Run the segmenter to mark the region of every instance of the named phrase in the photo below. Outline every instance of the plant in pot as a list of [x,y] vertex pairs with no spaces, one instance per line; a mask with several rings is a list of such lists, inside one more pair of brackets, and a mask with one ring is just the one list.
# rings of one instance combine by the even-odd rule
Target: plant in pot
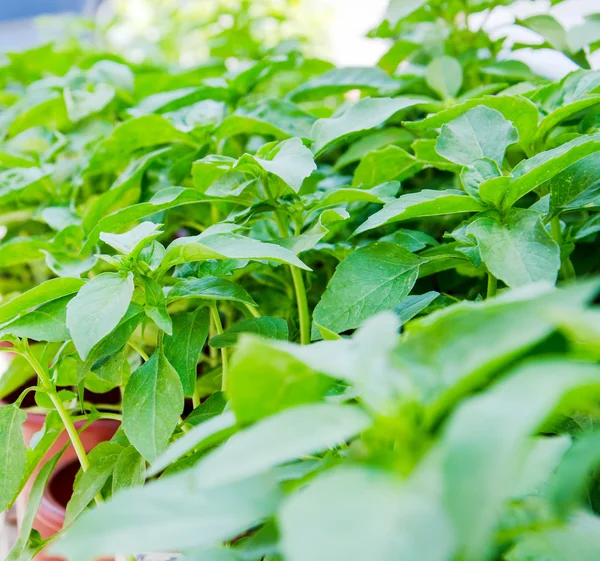
[[[59,481],[71,488],[70,473],[75,459],[85,473],[104,457],[110,446],[95,446],[114,437],[128,449],[121,468],[135,470],[131,484],[138,481],[142,456],[133,454],[122,431],[114,435],[121,419],[120,395],[132,374],[160,344],[162,333],[172,334],[173,327],[165,324],[166,301],[161,293],[173,280],[159,284],[154,279],[152,252],[161,246],[152,243],[139,261],[136,247],[128,254],[119,244],[113,255],[102,255],[98,244],[112,252],[95,227],[104,216],[145,202],[149,215],[175,207],[163,232],[148,232],[141,238],[167,240],[204,229],[208,215],[218,216],[221,211],[215,204],[205,216],[198,217],[180,207],[196,203],[195,211],[211,199],[190,188],[167,188],[184,180],[192,161],[219,141],[209,134],[227,107],[261,82],[259,67],[227,74],[222,60],[212,60],[210,64],[183,72],[158,66],[130,64],[118,56],[81,42],[11,54],[2,71],[1,219],[6,228],[0,250],[1,281],[4,304],[0,306],[0,332],[13,360],[1,379],[0,392],[6,429],[4,444],[12,460],[3,476],[2,511],[19,498],[21,524],[26,528],[31,518],[31,492],[37,491],[42,505],[34,527],[48,540],[62,527],[66,511],[57,499],[66,497]],[[190,356],[173,357],[192,407],[217,386],[219,355],[213,351],[198,371],[207,374],[204,388],[190,389],[196,378],[196,365],[191,362],[206,338],[209,314],[213,312],[215,334],[221,322],[214,306],[196,315],[188,327],[183,316],[174,327],[195,334]],[[136,281],[126,312],[108,308],[98,327],[91,308],[72,313],[73,322],[67,320],[67,305],[85,284],[82,275],[97,283],[115,280],[107,271],[117,271],[126,280],[125,292]],[[167,78],[164,89],[195,84],[218,73],[224,75],[225,85],[214,89],[215,100],[180,89],[169,103],[157,103],[155,77]],[[305,64],[299,53],[290,52],[289,76],[303,76],[330,66],[326,62]],[[245,58],[256,56],[256,45],[247,52],[233,41],[220,41],[219,56]],[[240,298],[223,296],[233,315],[240,304],[250,318],[252,299],[241,292]],[[128,149],[105,154],[102,142],[114,128],[113,142],[126,137]],[[47,477],[49,491],[44,497],[33,487],[36,473]],[[296,265],[303,266],[294,254],[276,246],[274,250]],[[119,132],[117,126],[132,116],[133,128]],[[138,126],[145,138],[129,143]],[[213,199],[225,210],[229,199]],[[170,340],[170,355],[178,354],[174,340]],[[183,309],[174,295],[172,310]],[[44,464],[52,458],[53,476]],[[24,555],[42,548],[41,541]],[[81,348],[79,334],[88,340]],[[248,17],[240,25],[251,25]],[[195,297],[183,294],[178,300]],[[279,334],[284,327],[276,321]],[[152,199],[159,192],[163,200]]]
[[[61,278],[30,278],[32,288],[1,306],[2,333],[39,376],[33,391],[70,436],[82,466],[66,509],[65,535],[39,539],[31,524],[59,457],[44,465],[35,478],[13,559],[29,559],[52,541],[55,554],[78,561],[126,553],[177,551],[189,559],[319,561],[365,559],[596,559],[598,555],[595,485],[598,370],[597,246],[598,73],[584,68],[595,42],[593,17],[585,24],[590,46],[570,41],[564,51],[583,67],[558,82],[547,81],[522,65],[497,60],[510,46],[469,24],[502,3],[420,2],[407,7],[391,1],[385,23],[372,33],[396,41],[376,68],[341,68],[288,51],[206,79],[196,73],[192,87],[178,70],[139,67],[96,57],[62,77],[34,82],[7,110],[7,143],[25,133],[36,140],[46,126],[62,141],[25,170],[54,166],[49,182],[15,183],[6,204],[17,216],[0,251],[21,266],[45,254],[42,274]],[[2,486],[9,503],[19,490],[48,430],[27,451],[19,430],[24,414],[14,404],[3,409],[2,456],[9,459]],[[87,453],[73,424],[108,416],[123,422],[116,434]],[[86,404],[84,389],[123,388],[122,406],[114,413]],[[554,20],[547,16],[518,23],[544,33]],[[109,86],[115,93],[103,106],[97,92]],[[41,356],[35,356],[30,340],[40,341]]]

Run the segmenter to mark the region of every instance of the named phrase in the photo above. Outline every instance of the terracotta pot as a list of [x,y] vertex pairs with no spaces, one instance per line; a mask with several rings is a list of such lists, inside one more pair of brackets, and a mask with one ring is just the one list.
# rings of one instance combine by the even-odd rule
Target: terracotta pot
[[[100,443],[109,440],[115,433],[119,426],[119,422],[112,420],[98,420],[80,433],[80,438],[85,451],[88,452]],[[42,429],[46,417],[41,414],[29,414],[23,427],[24,439],[28,446],[33,436]],[[28,482],[17,500],[17,519],[19,523],[23,518],[25,509],[34,477],[32,476]],[[43,464],[61,450],[69,440],[66,431],[63,431],[49,451],[34,474],[40,469]],[[73,447],[69,446],[58,463],[57,470],[77,460],[77,456]],[[84,426],[85,422],[75,423],[76,428],[80,429]],[[42,528],[37,528],[44,538],[50,536],[43,533]],[[62,519],[59,526],[55,531],[62,527]],[[69,486],[68,492],[73,489]]]
[[[72,490],[75,477],[79,469],[79,462],[76,460],[71,460],[68,464],[63,464],[62,468],[57,469],[51,477],[48,485],[44,493],[35,521],[34,526],[44,538],[50,537],[62,529],[65,517],[66,506],[72,494]],[[62,558],[52,557],[43,552],[35,557],[35,561],[64,561]],[[115,561],[112,559],[103,559],[102,561]]]
[[[72,493],[72,487],[75,475],[79,467],[77,456],[73,447],[69,446],[63,454],[56,468],[56,475],[52,476],[51,481],[47,488],[34,523],[34,528],[38,530],[45,539],[61,530],[64,522],[66,504]],[[79,434],[84,450],[88,452],[101,442],[110,440],[121,424],[115,420],[97,420]],[[23,489],[16,502],[16,518],[19,525],[23,519],[31,488],[36,475],[43,465],[47,461],[62,449],[69,441],[67,433],[63,431],[40,463]],[[29,413],[23,427],[24,442],[29,445],[35,434],[42,430],[46,416],[38,413]],[[0,375],[4,372],[16,354],[1,352],[0,359],[4,358],[4,364],[0,364]],[[6,397],[6,401],[0,400],[0,404],[10,403],[20,395],[22,387]],[[46,556],[42,553],[36,557],[34,561],[61,561],[63,560]],[[34,405],[32,392],[26,398],[25,406]],[[75,424],[76,429],[81,430],[86,423],[82,421]],[[0,342],[0,346],[11,346],[10,343]],[[26,402],[31,399],[31,403]]]

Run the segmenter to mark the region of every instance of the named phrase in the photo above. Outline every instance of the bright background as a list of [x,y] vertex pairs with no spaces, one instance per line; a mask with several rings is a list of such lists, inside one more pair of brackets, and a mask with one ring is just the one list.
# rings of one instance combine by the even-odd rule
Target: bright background
[[[365,34],[382,20],[387,6],[387,0],[299,0],[304,9],[299,11],[302,17],[312,18],[308,25],[313,25],[318,22],[319,27],[325,30],[325,37],[321,46],[322,53],[339,65],[346,66],[373,65],[386,49],[387,41],[366,38]],[[582,22],[584,15],[600,11],[600,0],[569,0],[550,9],[550,0],[517,0],[509,7],[496,8],[484,27],[498,36],[504,35],[516,40],[536,41],[540,39],[535,33],[513,25],[515,16],[524,17],[538,13],[551,13],[567,28]],[[550,78],[559,78],[575,68],[574,64],[563,55],[547,50],[523,50],[513,56],[528,63],[535,71]],[[18,50],[33,45],[39,37],[31,21],[23,20],[0,23],[0,50]],[[152,4],[153,0],[127,0],[128,11],[132,13],[130,20],[135,26],[144,26],[144,7]],[[52,7],[54,11],[77,0],[20,0],[27,6],[37,4]],[[4,12],[24,9],[23,5],[11,4],[19,0],[0,0],[0,20]],[[100,0],[83,0],[89,10]],[[600,68],[600,49],[593,61],[595,68]],[[482,21],[472,21],[473,25],[478,26]]]
[[[332,16],[330,25],[331,41],[331,56],[336,63],[343,65],[373,65],[386,49],[387,41],[364,38],[366,32],[382,20],[387,4],[387,0],[319,0],[328,6]],[[540,13],[551,13],[564,26],[568,28],[583,22],[583,17],[588,14],[600,11],[600,0],[569,0],[550,9],[550,0],[517,0],[511,7],[497,7],[485,26],[486,30],[494,30],[495,36],[506,35],[515,40],[535,41],[538,37],[535,33],[513,25],[515,16],[524,17]],[[559,78],[577,67],[563,55],[547,50],[524,50],[516,57],[528,63],[536,71],[550,78]],[[596,56],[595,67],[600,69],[600,59]],[[477,27],[480,21],[473,21]]]

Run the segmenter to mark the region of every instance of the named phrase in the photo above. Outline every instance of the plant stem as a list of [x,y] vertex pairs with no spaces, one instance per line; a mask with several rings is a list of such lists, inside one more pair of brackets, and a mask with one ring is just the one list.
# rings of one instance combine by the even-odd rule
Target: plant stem
[[566,281],[573,280],[577,277],[572,262],[568,256],[563,256],[562,253],[563,235],[559,216],[554,216],[551,220],[550,224],[552,237],[558,243],[561,250],[561,260],[560,275],[561,279]]
[[199,392],[197,391],[196,384],[192,395],[192,404],[194,409],[198,407],[200,404],[200,399]]
[[[228,357],[227,348],[223,347],[221,348],[222,368],[222,381],[221,390],[226,392],[227,385],[228,363]],[[223,328],[216,303],[212,302],[209,306],[213,323],[215,327],[216,334],[219,335],[223,333]]]
[[130,339],[127,344],[140,355],[144,360],[144,361],[148,361],[149,359],[148,355],[143,350],[142,348],[132,341]]
[[306,345],[310,343],[310,320],[307,297],[302,272],[298,267],[290,266],[296,297],[299,315],[300,337],[300,341],[302,345]]
[[551,228],[551,233],[556,242],[560,244],[562,243],[562,230],[559,216],[554,216],[551,220],[550,224]]
[[254,318],[259,318],[262,316],[261,315],[257,309],[255,307],[248,304],[246,304],[246,307],[250,313]]
[[489,272],[488,273],[487,295],[487,298],[491,298],[495,296],[497,291],[497,278]]
[[[88,470],[90,466],[89,460],[86,453],[72,419],[64,406],[46,370],[31,352],[25,341],[24,356],[39,377],[60,417],[78,458],[83,472]],[[100,504],[103,500],[99,493],[95,498],[95,503]]]
[[[300,333],[300,340],[301,344],[305,345],[310,343],[310,319],[305,284],[303,278],[302,271],[296,267],[290,265],[289,267],[292,277],[298,310]],[[273,214],[281,237],[286,237],[289,235],[288,230],[284,224],[278,212],[274,211]],[[265,181],[265,189],[268,196],[272,198],[272,196]],[[299,229],[296,227],[296,235],[299,235]]]

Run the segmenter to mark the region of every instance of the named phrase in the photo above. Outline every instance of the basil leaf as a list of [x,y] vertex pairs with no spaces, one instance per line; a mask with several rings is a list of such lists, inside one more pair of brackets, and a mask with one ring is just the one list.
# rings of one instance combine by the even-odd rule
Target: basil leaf
[[151,461],[166,449],[170,438],[179,421],[179,417],[183,411],[184,397],[182,386],[179,376],[164,354],[163,350],[159,347],[147,362],[133,372],[126,386],[123,398],[123,428],[129,440],[146,460]]

